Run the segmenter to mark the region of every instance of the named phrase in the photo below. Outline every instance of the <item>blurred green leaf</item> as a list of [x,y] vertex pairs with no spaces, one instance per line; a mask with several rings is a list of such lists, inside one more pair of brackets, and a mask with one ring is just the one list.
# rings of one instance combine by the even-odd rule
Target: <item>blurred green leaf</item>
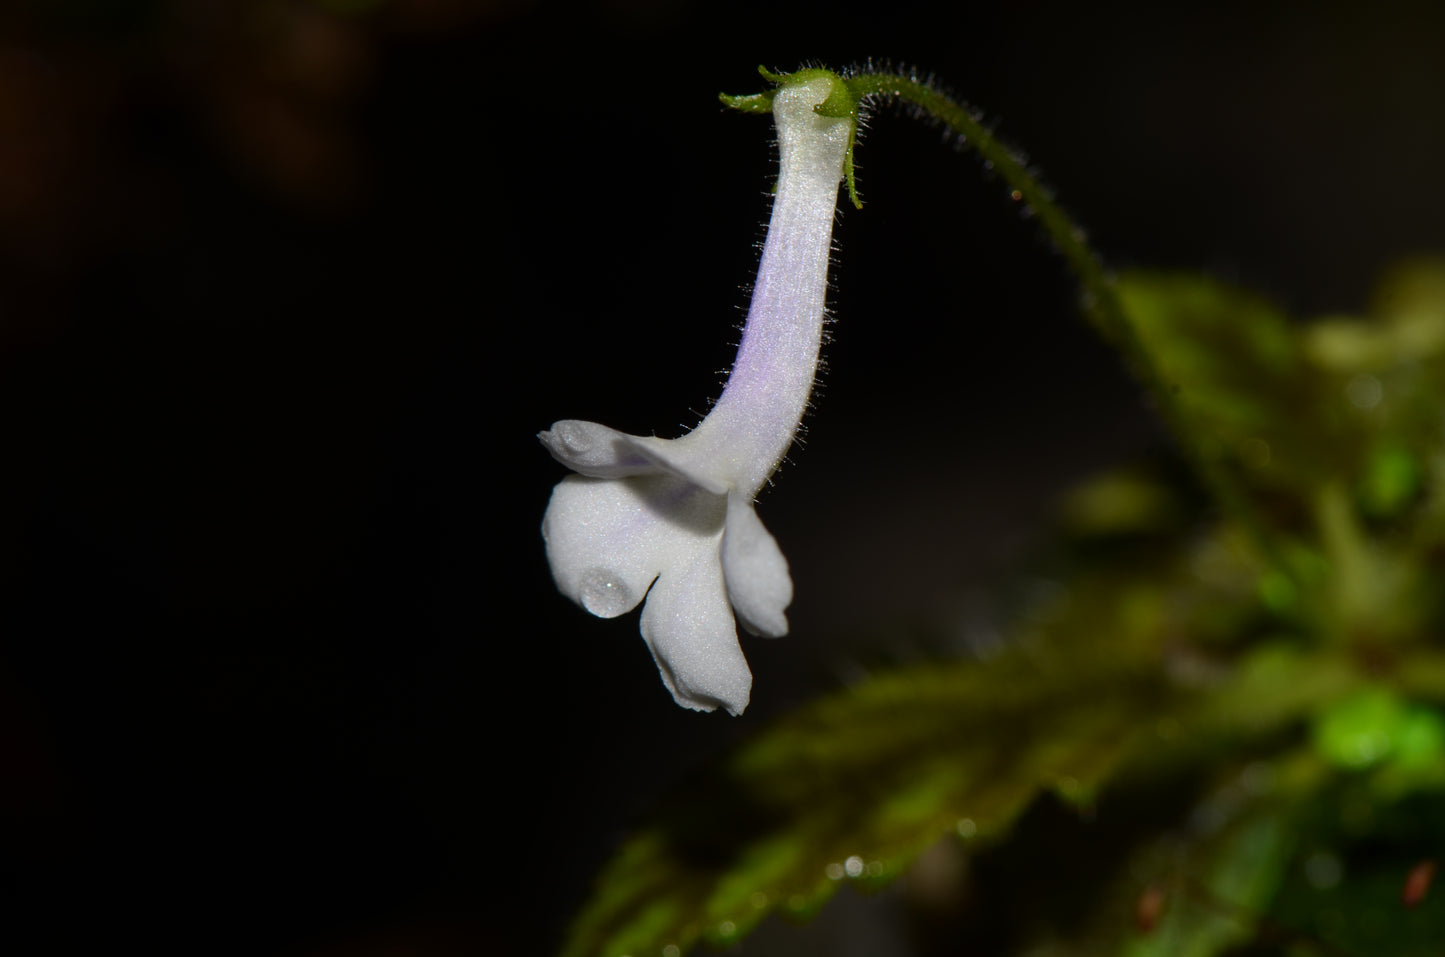
[[[1203,776],[1188,775],[1197,795],[1160,820],[1151,805],[1179,797],[1177,787],[1139,789],[1133,781],[1114,787],[1099,808],[1099,821],[1116,823],[1111,834],[1094,842],[1101,852],[1089,869],[1093,882],[1075,883],[1070,893],[1083,900],[1080,923],[1038,922],[1045,933],[1039,938],[1026,938],[1006,952],[1039,957],[1211,957],[1252,941],[1287,938],[1266,912],[1296,854],[1302,822],[1299,814],[1329,778],[1330,769],[1306,748],[1289,748],[1278,756],[1250,760],[1221,751],[1222,767]],[[1137,817],[1143,812],[1155,816],[1152,828],[1130,839],[1116,827],[1120,812]]]
[[1280,885],[1296,837],[1288,808],[1262,801],[1256,807],[1202,840],[1175,845],[1176,862],[1160,883],[1144,891],[1161,893],[1159,922],[1131,933],[1119,952],[1129,957],[1210,957],[1251,939],[1256,933],[1259,914]]
[[[1385,799],[1361,778],[1346,778],[1313,797],[1310,806],[1295,817],[1300,829],[1298,851],[1274,900],[1269,905],[1270,920],[1298,934],[1297,955],[1389,955],[1393,957],[1421,957],[1439,954],[1445,931],[1445,888],[1430,885],[1445,845],[1445,796],[1440,791],[1411,793],[1398,799]],[[1274,954],[1277,950],[1258,947],[1240,952],[1241,956]]]
[[1437,257],[1421,257],[1400,262],[1389,269],[1378,284],[1370,311],[1387,329],[1394,364],[1418,361],[1439,361],[1445,358],[1445,260]]
[[1195,433],[1195,440],[1244,478],[1249,486],[1297,491],[1310,489],[1336,472],[1351,450],[1340,446],[1343,409],[1336,403],[1320,401],[1318,380],[1288,319],[1261,298],[1197,275],[1132,272],[1120,276],[1117,286],[1122,306],[1185,420],[1179,424]]
[[1000,840],[1016,816],[1045,790],[1086,805],[1122,766],[1144,775],[1168,766],[1217,759],[1221,743],[1276,733],[1354,688],[1358,680],[1346,660],[1299,651],[1282,639],[1235,662],[1233,644],[1263,612],[1248,563],[1227,534],[1206,537],[1190,551],[1166,560],[1147,550],[1057,590],[1046,605],[1027,609],[1010,649],[990,661],[936,664],[880,675],[818,701],[744,744],[630,838],[599,878],[595,895],[575,922],[563,953],[571,957],[641,957],[674,946],[681,953],[703,939],[721,945],[738,939],[771,911],[809,915],[844,882],[880,883],[894,878],[920,853],[948,833],[983,842]]
[[999,833],[1043,789],[1053,789],[1072,801],[1087,801],[1151,721],[1160,695],[1136,659],[1103,660],[1083,670],[1018,653],[990,664],[945,665],[882,676],[810,706],[749,743],[628,842],[600,878],[597,895],[578,918],[563,953],[575,957],[656,954],[669,944],[685,950],[702,938],[722,944],[743,934],[774,908],[803,915],[815,909],[844,881],[878,882],[895,877],[919,853],[948,833],[980,839]]
[[571,957],[659,954],[668,944],[684,951],[701,939],[723,944],[744,934],[771,910],[804,916],[819,907],[844,881],[879,883],[897,876],[917,855],[947,834],[983,841],[999,836],[1032,799],[1048,789],[1075,803],[1088,803],[1140,738],[1157,739],[1158,717],[1169,702],[1167,682],[1161,680],[1160,643],[1173,630],[1166,617],[1182,608],[1163,601],[1159,583],[1183,577],[1178,567],[1153,565],[1157,583],[1130,574],[1055,590],[1050,600],[1027,611],[1023,630],[1010,650],[987,662],[938,663],[880,675],[815,702],[746,743],[629,839],[598,880],[596,894],[577,919],[563,952]]
[[1419,642],[1440,603],[1417,557],[1445,548],[1445,462],[1440,443],[1440,419],[1445,397],[1445,263],[1427,260],[1405,265],[1386,278],[1369,321],[1336,317],[1306,325],[1291,322],[1259,297],[1192,275],[1128,272],[1117,281],[1121,302],[1170,395],[1176,427],[1189,432],[1188,444],[1234,481],[1251,506],[1237,510],[1271,565],[1260,579],[1261,596],[1273,611],[1309,617],[1323,639],[1379,645]]
[[1413,791],[1445,789],[1445,720],[1439,711],[1406,699],[1392,689],[1374,684],[1319,710],[1313,723],[1312,734],[1315,751],[1336,767],[1351,771],[1375,770],[1370,787],[1385,800],[1394,800]]
[[1352,661],[1340,655],[1306,649],[1293,640],[1284,639],[1260,643],[1243,654],[1233,666],[1228,679],[1212,689],[1200,702],[1197,709],[1200,721],[1208,727],[1229,731],[1236,737],[1267,734],[1353,692],[1365,682]]
[[[880,884],[897,876],[919,853],[947,834],[989,843],[1001,854],[1015,817],[1045,790],[1086,806],[1109,784],[1112,793],[1238,759],[1241,749],[1286,746],[1312,766],[1376,772],[1372,787],[1385,798],[1440,785],[1445,729],[1438,714],[1404,696],[1445,692],[1445,656],[1418,648],[1366,668],[1345,647],[1312,643],[1271,612],[1262,582],[1237,534],[1225,527],[1197,534],[1182,548],[1149,536],[1088,562],[1076,583],[1052,587],[1048,601],[1025,608],[1010,646],[992,660],[928,665],[875,676],[817,702],[753,738],[699,779],[628,840],[600,877],[595,895],[574,923],[564,951],[568,957],[680,954],[702,940],[721,945],[736,941],[771,911],[809,916],[843,883]],[[1226,823],[1190,837],[1188,879],[1198,892],[1249,912],[1272,894],[1291,834],[1278,789],[1252,803],[1249,822],[1233,811]],[[1248,938],[1251,922],[1182,908],[1130,952],[1213,954]],[[1385,755],[1361,765],[1359,741],[1386,734]],[[1149,502],[1130,478],[1102,497]],[[1139,510],[1109,508],[1131,530]],[[1103,521],[1097,534],[1113,537],[1121,524]]]
[[1158,533],[1178,530],[1183,523],[1182,507],[1175,492],[1150,476],[1131,470],[1119,470],[1096,477],[1066,494],[1059,507],[1059,516],[1064,533],[1077,538],[1097,538]]
[[1323,711],[1314,722],[1313,735],[1316,750],[1334,765],[1349,770],[1358,770],[1373,766],[1389,757],[1395,750],[1408,718],[1407,704],[1397,695],[1385,688],[1370,686]]
[[1384,442],[1368,457],[1361,482],[1360,493],[1361,505],[1367,515],[1376,518],[1390,518],[1401,514],[1419,492],[1423,479],[1421,462],[1406,448],[1396,443]]
[[[1445,933],[1445,895],[1431,886],[1445,838],[1445,793],[1438,789],[1385,796],[1371,777],[1332,767],[1306,748],[1283,752],[1271,760],[1255,761],[1224,774],[1179,828],[1136,851],[1117,890],[1099,903],[1092,931],[1071,945],[1049,949],[1050,954],[1209,957],[1220,953],[1243,957],[1437,954]],[[1343,701],[1336,710],[1359,713],[1396,710],[1365,693]]]

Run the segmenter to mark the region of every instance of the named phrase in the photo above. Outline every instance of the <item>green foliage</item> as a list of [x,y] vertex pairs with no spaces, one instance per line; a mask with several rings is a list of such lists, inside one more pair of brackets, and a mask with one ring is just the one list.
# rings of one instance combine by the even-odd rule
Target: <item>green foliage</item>
[[[1103,782],[1138,748],[1163,741],[1157,730],[1169,699],[1161,680],[1163,637],[1179,625],[1176,606],[1164,599],[1167,587],[1121,575],[1086,583],[1031,611],[1032,623],[1009,652],[991,661],[940,664],[879,675],[809,706],[742,747],[627,843],[599,880],[600,891],[578,920],[565,953],[611,955],[656,953],[668,943],[684,949],[700,938],[720,943],[742,934],[775,907],[802,915],[817,908],[844,879],[875,883],[893,878],[919,853],[948,833],[983,841],[1000,834],[1033,798],[1048,789],[1080,804],[1093,800]],[[1161,569],[1166,581],[1183,582],[1187,568]],[[1225,576],[1222,591],[1241,585]]]
[[873,883],[892,879],[919,853],[948,833],[981,840],[1000,833],[1038,792],[1051,788],[1073,801],[1086,802],[1148,728],[1158,697],[1144,653],[1122,632],[1117,656],[1015,652],[989,665],[955,664],[881,675],[803,710],[746,745],[628,842],[598,882],[601,891],[577,922],[565,954],[652,954],[669,944],[685,949],[701,937],[720,944],[744,933],[773,908],[801,915],[815,910],[845,879]]
[[[1339,401],[1321,402],[1329,387],[1306,361],[1288,320],[1260,298],[1193,276],[1141,273],[1121,276],[1117,288],[1121,303],[1187,427],[1196,433],[1207,452],[1241,475],[1246,484],[1259,489],[1310,492],[1321,476],[1334,474],[1355,458]],[[1301,430],[1297,410],[1315,407],[1323,413]]]
[[1416,641],[1439,607],[1418,558],[1422,548],[1434,548],[1441,529],[1439,424],[1441,395],[1435,387],[1445,343],[1445,301],[1428,298],[1441,288],[1420,278],[1434,276],[1438,266],[1419,265],[1394,274],[1386,299],[1392,311],[1372,322],[1334,318],[1307,326],[1290,321],[1260,299],[1197,276],[1128,273],[1117,281],[1119,299],[1175,410],[1175,424],[1238,496],[1226,502],[1275,578],[1263,583],[1281,609],[1297,602],[1321,634],[1378,646]]
[[[1369,777],[1341,773],[1302,749],[1228,774],[1211,789],[1180,829],[1157,839],[1134,854],[1127,880],[1100,907],[1101,918],[1086,939],[1047,951],[1054,954],[1123,954],[1129,957],[1233,955],[1400,955],[1437,953],[1445,923],[1445,895],[1429,892],[1435,862],[1428,854],[1441,843],[1445,803],[1427,790],[1385,799]],[[1359,709],[1362,696],[1341,705],[1344,710]]]
[[1410,767],[1439,767],[1445,758],[1445,726],[1431,709],[1412,705],[1389,689],[1370,687],[1320,713],[1313,727],[1316,750],[1334,765],[1351,770],[1360,770],[1391,762]]
[[[1257,913],[1276,891],[1285,872],[1296,835],[1289,805],[1274,801],[1259,801],[1232,821],[1204,837],[1184,842],[1169,842],[1168,851],[1187,851],[1161,870],[1156,882],[1146,887],[1139,898],[1142,906],[1151,904],[1162,909],[1156,923],[1141,922],[1137,913],[1134,928],[1126,930],[1108,951],[1134,957],[1210,957],[1247,941],[1259,931]],[[1115,932],[1130,925],[1120,920],[1111,927]],[[1157,858],[1163,848],[1150,847],[1151,856]]]
[[[1276,938],[1288,936],[1294,955],[1328,957],[1339,954],[1408,957],[1438,954],[1445,935],[1445,894],[1429,880],[1445,842],[1445,804],[1438,792],[1427,789],[1385,800],[1366,778],[1349,776],[1335,779],[1317,791],[1295,815],[1296,848],[1279,888],[1267,903]],[[1266,940],[1237,952],[1241,957],[1279,953]]]

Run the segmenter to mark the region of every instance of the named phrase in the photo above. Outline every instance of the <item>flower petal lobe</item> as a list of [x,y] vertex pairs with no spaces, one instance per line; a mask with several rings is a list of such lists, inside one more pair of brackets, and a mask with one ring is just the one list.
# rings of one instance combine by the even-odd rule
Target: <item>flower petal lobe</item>
[[556,460],[579,474],[599,478],[618,478],[653,473],[660,471],[649,459],[641,454],[628,443],[635,437],[600,424],[581,420],[565,420],[554,423],[550,431],[538,433],[538,438]]
[[641,632],[659,668],[664,683],[678,705],[698,711],[713,711],[720,705],[733,715],[741,714],[749,702],[752,676],[740,648],[715,543],[710,547],[700,543],[693,561],[687,565],[680,563],[668,568],[649,593],[641,618]]
[[727,594],[740,622],[752,634],[768,637],[782,637],[789,630],[784,612],[794,596],[787,562],[774,538],[763,525],[750,500],[742,494],[735,492],[728,496],[726,523],[722,541],[721,560]]
[[663,566],[646,541],[658,519],[644,502],[636,482],[569,476],[555,487],[543,520],[542,530],[550,567],[560,591],[595,615],[605,618],[617,617],[636,607]]

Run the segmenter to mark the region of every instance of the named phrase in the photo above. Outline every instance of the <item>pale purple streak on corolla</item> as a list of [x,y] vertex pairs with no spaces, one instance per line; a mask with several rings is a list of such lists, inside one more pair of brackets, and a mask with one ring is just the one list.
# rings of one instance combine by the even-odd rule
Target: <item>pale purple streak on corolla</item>
[[775,638],[786,634],[792,584],[786,560],[754,510],[754,499],[791,446],[812,389],[822,332],[833,219],[853,120],[821,116],[813,110],[831,94],[833,80],[820,78],[782,86],[772,103],[780,150],[780,172],[756,284],[735,363],[721,397],[698,427],[676,439],[628,435],[592,422],[561,421],[538,437],[557,460],[577,473],[556,486],[541,527],[558,589],[595,615],[610,619],[631,610],[646,598],[640,629],[667,687],[681,707],[741,714],[749,702],[752,677],[739,645],[734,618],[752,633]]

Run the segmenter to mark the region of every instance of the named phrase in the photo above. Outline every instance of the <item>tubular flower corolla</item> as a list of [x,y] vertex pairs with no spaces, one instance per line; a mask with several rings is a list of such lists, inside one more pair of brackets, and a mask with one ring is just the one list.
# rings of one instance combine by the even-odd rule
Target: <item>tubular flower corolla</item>
[[757,279],[735,362],[721,396],[698,427],[676,439],[629,435],[592,422],[563,420],[538,436],[552,455],[574,472],[555,487],[542,524],[548,559],[559,590],[591,613],[607,619],[628,612],[645,599],[640,628],[667,688],[681,707],[742,713],[749,701],[752,677],[739,645],[734,618],[753,634],[778,638],[788,631],[785,613],[793,592],[787,561],[755,512],[754,499],[791,446],[813,386],[822,332],[834,210],[854,121],[815,112],[834,88],[832,79],[821,77],[785,84],[774,95],[773,108],[780,150],[780,172]]

